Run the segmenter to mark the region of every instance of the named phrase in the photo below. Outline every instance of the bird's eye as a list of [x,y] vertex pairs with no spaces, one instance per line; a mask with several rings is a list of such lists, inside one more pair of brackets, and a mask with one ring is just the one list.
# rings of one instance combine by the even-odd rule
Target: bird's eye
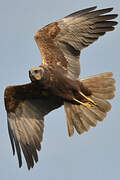
[[38,72],[38,70],[33,71],[37,74]]

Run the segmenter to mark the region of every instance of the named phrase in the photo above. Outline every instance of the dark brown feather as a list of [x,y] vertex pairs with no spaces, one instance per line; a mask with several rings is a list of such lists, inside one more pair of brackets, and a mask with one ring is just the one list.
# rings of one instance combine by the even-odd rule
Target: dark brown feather
[[67,16],[66,17],[66,18],[71,17],[76,17],[81,15],[85,15],[84,14],[94,10],[98,7],[97,6],[93,6],[95,7],[88,8],[81,10],[78,11]]
[[84,16],[86,16],[90,18],[96,17],[103,14],[110,12],[114,9],[112,8],[108,8],[106,9],[102,9],[91,12],[86,13]]
[[13,152],[14,155],[15,153],[15,148],[17,153],[20,168],[22,165],[21,149],[22,149],[28,168],[29,169],[33,167],[34,165],[34,161],[37,162],[38,160],[37,150],[41,150],[41,144],[40,144],[43,138],[44,121],[43,117],[51,111],[59,107],[63,104],[63,100],[60,98],[54,95],[50,94],[49,90],[45,90],[39,86],[35,83],[30,83],[30,84],[15,86],[10,86],[6,88],[5,93],[5,105],[7,113],[8,123],[8,129],[11,143]]

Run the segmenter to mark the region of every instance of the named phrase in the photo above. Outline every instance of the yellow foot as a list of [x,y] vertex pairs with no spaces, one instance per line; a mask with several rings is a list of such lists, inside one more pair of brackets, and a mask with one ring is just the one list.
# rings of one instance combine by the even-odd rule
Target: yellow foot
[[83,105],[89,108],[92,108],[96,105],[94,105],[89,102],[85,102]]
[[90,98],[89,98],[86,96],[81,92],[79,92],[85,99],[89,101],[93,104],[96,105],[96,103]]
[[88,108],[93,108],[94,106],[95,105],[90,103],[92,102],[85,102],[85,103],[78,100],[74,98],[73,99],[73,100],[82,105],[86,106]]

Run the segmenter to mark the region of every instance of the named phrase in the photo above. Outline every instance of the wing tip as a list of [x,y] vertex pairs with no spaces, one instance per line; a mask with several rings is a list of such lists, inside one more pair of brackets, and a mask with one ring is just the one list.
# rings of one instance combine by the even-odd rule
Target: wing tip
[[[72,17],[76,17],[80,15],[83,15],[88,14],[92,12],[94,13],[95,12],[99,12],[104,13],[102,14],[108,13],[112,11],[113,11],[114,8],[113,7],[107,8],[102,9],[102,8],[98,10],[94,11],[92,10],[94,10],[98,7],[96,6],[92,6],[92,7],[84,9],[79,10],[73,13],[66,16],[65,18]],[[111,14],[115,16],[112,18],[115,18],[119,15],[117,14]]]
[[63,18],[67,18],[72,17],[79,15],[83,15],[83,14],[94,10],[98,7],[96,6],[92,6],[92,7],[79,10],[68,15]]
[[110,15],[114,18],[113,19],[118,17],[118,14],[112,14]]
[[[96,6],[92,6],[92,7],[86,9],[87,10],[91,11],[96,9],[97,8],[97,4]],[[84,9],[84,10],[85,10],[85,9]]]
[[19,163],[19,168],[23,167],[22,166],[22,162],[20,165]]

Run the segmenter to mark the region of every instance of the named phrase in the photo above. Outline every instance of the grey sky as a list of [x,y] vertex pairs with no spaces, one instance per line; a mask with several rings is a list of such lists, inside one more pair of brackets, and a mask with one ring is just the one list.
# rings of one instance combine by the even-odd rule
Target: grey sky
[[[50,113],[46,118],[45,124],[44,139],[42,146],[42,150],[39,154],[39,162],[29,173],[24,160],[23,163],[23,167],[19,170],[18,165],[17,158],[12,156],[12,153],[8,136],[7,127],[6,115],[3,102],[3,98],[4,88],[9,85],[22,84],[29,82],[28,70],[35,66],[38,66],[41,62],[41,56],[33,38],[34,33],[39,29],[50,22],[55,21],[71,13],[80,9],[96,5],[100,8],[114,7],[114,13],[120,13],[120,0],[93,0],[95,1],[87,0],[65,0],[58,1],[52,0],[46,0],[42,1],[38,0],[19,0],[21,1],[13,0],[5,0],[0,2],[0,82],[0,112],[1,116],[0,131],[0,179],[21,179],[45,179],[43,180],[53,179],[62,180],[67,179],[71,180],[78,179],[107,180],[120,179],[120,98],[119,96],[120,92],[120,62],[119,58],[120,48],[120,24],[116,27],[116,31],[107,34],[81,53],[81,78],[100,73],[110,71],[114,72],[117,81],[116,85],[117,85],[116,97],[111,101],[113,108],[108,114],[107,118],[95,128],[93,128],[87,133],[80,136],[76,134],[71,138],[68,137],[64,109],[62,108]],[[120,17],[116,19],[120,22]]]

